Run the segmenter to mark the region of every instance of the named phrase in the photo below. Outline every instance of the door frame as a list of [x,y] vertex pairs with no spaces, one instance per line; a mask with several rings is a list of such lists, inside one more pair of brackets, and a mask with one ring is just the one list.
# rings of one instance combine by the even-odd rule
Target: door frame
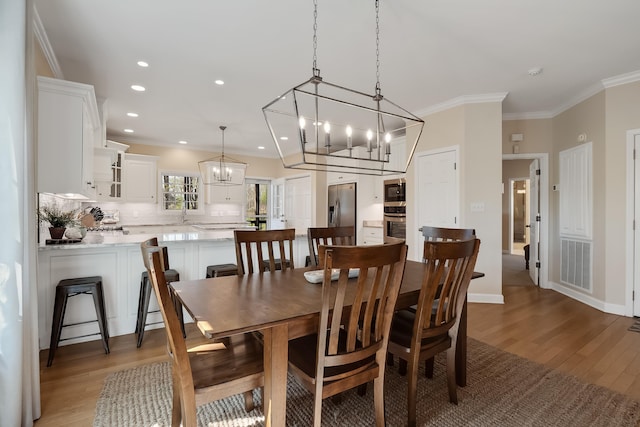
[[[539,283],[540,288],[551,289],[551,284],[549,280],[549,245],[550,241],[549,226],[550,219],[549,202],[549,153],[524,153],[520,154],[502,154],[502,160],[530,160],[539,159],[541,172],[540,177],[540,213],[541,217],[540,226],[540,251],[539,256],[540,260]],[[529,268],[535,268],[535,264],[533,266]]]
[[[627,226],[625,248],[626,267],[625,278],[626,285],[625,296],[626,303],[625,306],[626,316],[640,315],[640,313],[634,313],[634,306],[633,293],[636,286],[635,281],[634,260],[635,252],[635,231],[633,226],[635,217],[635,196],[636,196],[634,175],[635,171],[634,150],[636,136],[640,136],[640,128],[636,129],[627,130],[627,157],[626,198],[626,220]],[[640,282],[638,286],[640,289]]]

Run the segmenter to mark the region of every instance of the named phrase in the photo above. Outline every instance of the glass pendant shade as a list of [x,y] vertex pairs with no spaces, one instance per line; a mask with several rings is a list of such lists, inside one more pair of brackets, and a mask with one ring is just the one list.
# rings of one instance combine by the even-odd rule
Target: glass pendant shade
[[198,162],[198,165],[202,179],[203,185],[242,185],[244,182],[247,164],[229,157],[225,157],[224,150],[224,134],[225,126],[221,126],[222,134],[222,155]]

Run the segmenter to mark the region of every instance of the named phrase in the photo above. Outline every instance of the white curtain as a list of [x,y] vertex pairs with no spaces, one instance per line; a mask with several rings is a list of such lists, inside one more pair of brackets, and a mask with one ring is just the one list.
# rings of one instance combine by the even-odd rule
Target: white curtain
[[33,419],[40,417],[38,348],[37,335],[37,310],[35,262],[35,223],[34,206],[35,202],[33,146],[32,139],[33,71],[30,25],[32,0],[0,0],[0,201],[0,222],[2,229],[0,240],[0,425],[9,427],[33,425]]

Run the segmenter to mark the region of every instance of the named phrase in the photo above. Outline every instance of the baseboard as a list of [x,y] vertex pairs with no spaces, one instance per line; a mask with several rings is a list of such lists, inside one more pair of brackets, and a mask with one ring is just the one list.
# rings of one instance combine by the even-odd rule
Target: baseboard
[[485,303],[500,304],[504,304],[504,296],[501,294],[489,294],[467,293],[468,302],[473,303]]
[[550,289],[583,303],[603,312],[628,317],[626,313],[626,308],[624,305],[608,303],[585,294],[559,283],[555,282],[549,281]]

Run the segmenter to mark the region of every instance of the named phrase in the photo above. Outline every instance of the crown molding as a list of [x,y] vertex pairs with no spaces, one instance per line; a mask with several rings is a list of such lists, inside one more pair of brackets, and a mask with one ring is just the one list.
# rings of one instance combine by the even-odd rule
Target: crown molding
[[507,96],[508,92],[499,92],[501,93],[496,93],[472,95],[466,95],[458,97],[413,113],[414,114],[419,117],[424,117],[439,112],[463,105],[470,104],[483,103],[502,102]]
[[635,82],[640,80],[640,70],[631,72],[612,77],[601,80],[602,84],[605,88],[615,87],[616,86]]
[[524,120],[545,119],[549,119],[553,118],[552,112],[546,111],[541,111],[537,112],[517,113],[505,113],[502,117],[504,121],[515,120]]
[[557,108],[552,111],[553,117],[558,115],[573,107],[591,97],[604,90],[603,84],[600,82],[586,89],[585,90],[569,100],[569,101]]
[[60,79],[64,79],[63,73],[58,62],[54,51],[50,43],[44,27],[38,13],[37,9],[34,4],[33,11],[33,23],[34,33],[37,40],[53,73],[56,78]]

